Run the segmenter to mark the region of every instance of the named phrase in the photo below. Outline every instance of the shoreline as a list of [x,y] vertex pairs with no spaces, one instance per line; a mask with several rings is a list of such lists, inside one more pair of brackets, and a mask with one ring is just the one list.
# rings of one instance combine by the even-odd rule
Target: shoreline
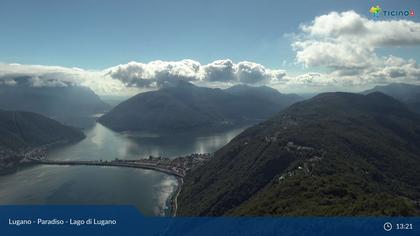
[[32,159],[25,163],[21,163],[21,165],[67,165],[71,166],[74,165],[101,166],[116,167],[133,168],[142,169],[146,169],[162,173],[167,175],[172,176],[177,179],[177,185],[175,191],[172,192],[167,201],[169,200],[169,204],[170,210],[168,215],[173,217],[177,215],[178,205],[178,201],[177,199],[182,189],[183,183],[184,183],[183,179],[184,175],[175,171],[157,167],[158,166],[143,165],[138,163],[134,164],[133,163],[113,162],[108,162],[86,161],[64,161],[42,160],[37,160]]
[[[25,167],[27,163],[25,163],[25,159],[29,158],[33,156],[45,158],[48,151],[56,147],[64,146],[71,143],[81,141],[79,140],[59,140],[53,142],[34,147],[20,153],[17,153],[13,156],[11,156],[11,164],[8,166],[4,166],[3,160],[0,159],[0,176],[11,174],[12,174],[18,171],[21,167]],[[81,139],[81,140],[85,138],[85,137]]]
[[175,177],[177,180],[178,184],[176,189],[174,193],[171,195],[170,200],[170,208],[171,206],[170,215],[172,217],[176,217],[177,215],[178,206],[178,202],[177,199],[182,188],[183,182],[183,178],[181,177],[175,176]]
[[112,161],[92,160],[80,160],[66,161],[50,160],[46,158],[43,154],[38,157],[30,157],[33,155],[28,155],[29,157],[25,157],[19,164],[19,166],[42,165],[64,165],[73,166],[77,165],[94,166],[121,167],[130,168],[147,169],[175,177],[177,181],[177,185],[166,201],[166,204],[169,209],[165,215],[174,217],[177,216],[178,210],[178,197],[182,189],[184,182],[183,178],[188,170],[204,163],[212,154],[191,154],[188,156],[171,159],[159,157],[155,158],[151,157],[149,159],[129,160],[122,160],[116,159]]

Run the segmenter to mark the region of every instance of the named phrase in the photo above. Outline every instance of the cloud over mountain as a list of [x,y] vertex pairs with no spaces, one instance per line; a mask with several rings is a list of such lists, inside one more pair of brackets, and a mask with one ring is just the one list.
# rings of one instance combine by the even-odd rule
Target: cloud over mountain
[[85,86],[89,87],[99,94],[114,94],[131,92],[119,81],[110,79],[105,76],[103,71],[97,70],[88,70],[77,68],[73,68],[57,66],[34,65],[12,64],[4,64],[0,63],[0,85],[13,86],[47,87]]
[[83,73],[83,70],[76,68],[70,68],[54,66],[28,65],[14,64],[0,64],[0,84],[7,85],[20,85],[38,87],[63,87],[71,85],[76,85],[82,83],[80,74]]
[[372,20],[362,16],[353,11],[340,12],[333,12],[316,17],[311,23],[300,25],[300,30],[291,46],[296,52],[296,61],[303,64],[306,68],[325,68],[329,71],[323,74],[323,78],[330,80],[326,77],[334,77],[345,84],[361,84],[387,82],[393,82],[399,78],[408,81],[414,81],[419,79],[420,68],[416,60],[400,58],[392,55],[384,56],[378,56],[378,49],[400,47],[411,47],[420,46],[420,23],[407,20],[396,19],[388,20]]
[[174,79],[178,80],[191,81],[197,80],[197,75],[200,69],[200,63],[192,60],[170,61],[164,61],[158,60],[147,63],[135,62],[133,61],[126,64],[119,65],[108,69],[107,75],[110,75],[114,79],[119,80],[128,86],[141,87],[155,87],[159,86],[165,82]]
[[214,82],[236,84],[234,83],[257,84],[262,84],[267,83],[273,80],[280,80],[286,75],[286,71],[269,69],[260,64],[252,62],[244,61],[235,64],[235,63],[228,59],[214,61],[203,66],[199,62],[191,60],[171,61],[153,61],[148,63],[132,62],[114,67],[110,68],[106,74],[113,78],[122,81],[126,86],[147,87],[159,87],[163,84],[175,80],[179,80],[197,82],[204,82],[209,83]]
[[143,89],[149,90],[158,88],[162,86],[166,83],[179,80],[191,82],[208,86],[216,85],[216,87],[222,85],[228,86],[239,83],[261,85],[282,80],[286,73],[284,70],[272,69],[267,68],[260,64],[254,62],[244,61],[235,63],[228,59],[222,60],[217,60],[206,65],[202,65],[197,61],[186,59],[178,61],[165,61],[159,60],[146,63],[136,62],[131,62],[102,70],[89,70],[56,66],[31,65],[11,64],[0,64],[0,85],[15,86],[50,87],[59,87],[80,85],[89,87],[99,94],[110,94],[131,92],[133,94]]

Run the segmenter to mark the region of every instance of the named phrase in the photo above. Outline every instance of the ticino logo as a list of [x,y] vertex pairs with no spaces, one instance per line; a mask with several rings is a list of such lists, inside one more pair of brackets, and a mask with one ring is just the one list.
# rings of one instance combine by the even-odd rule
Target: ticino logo
[[386,10],[382,9],[379,5],[375,6],[372,6],[369,11],[372,15],[374,17],[378,18],[380,15],[385,16],[398,17],[402,17],[415,16],[415,12],[414,9],[404,10]]

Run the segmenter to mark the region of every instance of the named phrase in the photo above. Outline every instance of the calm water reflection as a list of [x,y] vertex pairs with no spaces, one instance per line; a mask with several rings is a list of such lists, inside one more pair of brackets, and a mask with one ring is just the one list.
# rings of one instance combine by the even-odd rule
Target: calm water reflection
[[116,158],[123,159],[131,159],[146,158],[150,155],[157,156],[173,157],[195,153],[204,153],[213,152],[228,142],[246,127],[241,127],[222,132],[214,133],[209,133],[203,136],[202,133],[195,132],[185,133],[177,135],[161,135],[148,133],[124,134],[114,132],[100,124],[96,124],[94,127],[86,131],[86,138],[80,142],[75,144],[53,150],[48,155],[48,159],[73,160],[96,160],[100,159],[107,160],[111,160]]
[[[0,177],[0,204],[133,204],[145,215],[161,215],[169,212],[166,206],[168,198],[176,186],[176,180],[172,177],[155,171],[136,169],[112,167],[72,166],[36,166],[23,169],[13,174]],[[173,157],[195,153],[202,153],[213,152],[228,142],[246,127],[232,129],[224,132],[212,133],[204,135],[195,132],[176,135],[160,135],[144,133],[130,134],[122,134],[114,132],[99,124],[95,124],[92,128],[85,130],[86,138],[79,142],[52,150],[48,153],[47,158],[65,160],[111,160],[116,158],[125,159],[147,158],[149,155]]]

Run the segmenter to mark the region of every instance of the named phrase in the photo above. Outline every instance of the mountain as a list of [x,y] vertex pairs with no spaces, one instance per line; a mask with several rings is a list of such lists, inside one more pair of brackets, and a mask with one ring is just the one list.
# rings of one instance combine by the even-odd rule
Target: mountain
[[126,96],[110,95],[103,95],[99,98],[107,104],[109,104],[110,108],[113,107],[114,107],[120,103],[130,98],[130,96]]
[[253,99],[269,101],[273,103],[279,103],[279,104],[283,103],[283,106],[288,106],[298,100],[302,98],[295,94],[283,94],[272,88],[267,86],[256,87],[240,84],[241,85],[236,85],[224,90],[227,92],[234,95],[242,96],[247,99]]
[[109,106],[102,101],[100,99],[92,90],[86,87],[80,86],[48,87],[38,87],[22,85],[11,86],[7,85],[0,85],[0,109],[33,112],[41,114],[57,120],[64,123],[71,123],[74,118],[89,116],[106,111]]
[[374,92],[381,92],[395,98],[396,99],[404,103],[411,109],[417,112],[420,112],[420,85],[416,85],[400,83],[393,83],[388,85],[382,86],[377,86],[372,89],[363,92],[361,93],[366,94]]
[[222,148],[215,152],[214,157],[203,166],[196,168],[186,175],[178,200],[178,215],[206,215],[210,216],[231,215],[279,215],[302,216],[361,215],[419,215],[420,189],[420,115],[408,109],[404,104],[384,94],[376,92],[367,95],[344,93],[326,93],[318,95],[311,99],[296,103],[270,119],[246,130]]
[[276,90],[272,88],[266,86],[254,87],[246,85],[236,85],[229,88],[224,91],[236,97],[233,105],[232,103],[232,109],[235,109],[235,113],[244,114],[248,117],[252,117],[253,115],[258,118],[265,119],[275,114],[281,110],[298,101],[303,100],[302,98],[295,94],[283,94]]
[[72,127],[63,125],[54,120],[35,113],[27,112],[5,111],[0,109],[0,170],[1,170],[8,166],[13,167],[22,159],[24,154],[38,147],[50,144],[70,142],[79,140],[84,138],[84,134],[79,129]]
[[273,89],[266,87],[251,87],[245,86],[235,87],[225,90],[200,87],[184,82],[180,82],[175,85],[167,86],[157,91],[152,91],[139,94],[121,103],[104,115],[98,119],[99,122],[117,131],[139,130],[160,131],[166,131],[168,132],[188,129],[208,127],[216,127],[235,124],[243,122],[254,122],[257,120],[265,119],[279,111],[285,107],[298,100],[299,96],[294,96],[284,95]]

